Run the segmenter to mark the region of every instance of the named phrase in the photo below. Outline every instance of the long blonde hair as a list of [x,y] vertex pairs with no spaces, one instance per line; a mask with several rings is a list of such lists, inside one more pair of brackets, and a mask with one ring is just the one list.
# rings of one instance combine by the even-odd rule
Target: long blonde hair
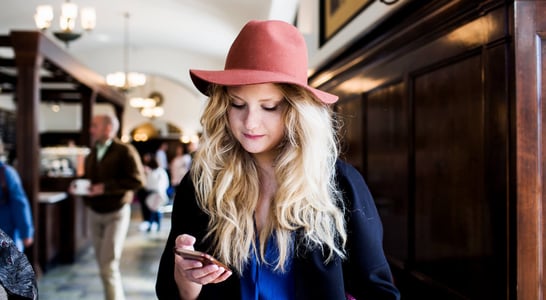
[[[274,168],[278,187],[271,206],[270,216],[259,236],[260,259],[263,263],[275,264],[275,269],[283,271],[287,260],[293,255],[297,255],[296,248],[307,250],[321,248],[328,262],[336,255],[343,258],[346,234],[341,196],[335,184],[335,164],[338,154],[336,129],[330,108],[317,100],[304,89],[292,85],[278,84],[288,105],[284,112],[285,136],[280,145]],[[192,165],[192,177],[200,206],[210,217],[207,238],[212,239],[214,255],[241,273],[252,252],[259,248],[255,243],[256,235],[253,216],[259,197],[259,178],[256,163],[251,155],[242,148],[230,131],[227,113],[230,108],[230,100],[225,87],[212,85],[210,96],[201,119],[203,130],[202,140]],[[265,245],[270,235],[275,235],[280,258],[274,262],[265,262]],[[301,238],[296,241],[295,231],[302,232]]]

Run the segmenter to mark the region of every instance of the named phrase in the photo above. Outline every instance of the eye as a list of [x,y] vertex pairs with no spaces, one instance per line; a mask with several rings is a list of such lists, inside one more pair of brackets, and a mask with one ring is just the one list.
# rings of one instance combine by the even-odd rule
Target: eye
[[236,109],[241,109],[245,107],[245,104],[241,104],[232,102],[231,101],[230,106]]
[[269,103],[267,104],[262,106],[262,109],[266,111],[272,111],[270,112],[276,111],[283,107],[283,106],[285,102],[283,101],[277,101],[279,102]]
[[276,111],[279,107],[279,105],[276,105],[272,106],[266,106],[262,107],[264,110],[269,111]]

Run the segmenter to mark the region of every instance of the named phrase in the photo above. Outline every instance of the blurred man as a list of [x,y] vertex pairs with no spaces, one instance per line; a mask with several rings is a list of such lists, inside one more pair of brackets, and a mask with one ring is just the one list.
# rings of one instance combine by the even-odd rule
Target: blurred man
[[135,191],[143,187],[144,183],[143,169],[139,155],[135,148],[131,145],[122,143],[115,137],[119,128],[119,122],[116,117],[109,115],[98,115],[93,117],[90,129],[91,137],[95,145],[85,160],[85,173],[83,177],[91,181],[88,195],[83,199],[90,210],[90,221],[93,244],[105,291],[105,299],[110,300],[120,300],[125,299],[119,268],[121,255],[130,221],[130,207]]

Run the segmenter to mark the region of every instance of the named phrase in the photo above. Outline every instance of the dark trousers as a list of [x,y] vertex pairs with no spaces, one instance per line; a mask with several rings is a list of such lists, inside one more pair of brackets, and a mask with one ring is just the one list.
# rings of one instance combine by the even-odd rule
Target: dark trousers
[[159,211],[150,211],[150,224],[148,228],[148,231],[151,231],[151,228],[153,223],[157,223],[157,231],[160,231],[162,215],[163,214]]
[[142,217],[144,221],[146,221],[150,222],[151,217],[151,213],[152,213],[148,207],[145,202],[146,198],[150,193],[151,192],[143,188],[137,191],[137,197],[140,203]]

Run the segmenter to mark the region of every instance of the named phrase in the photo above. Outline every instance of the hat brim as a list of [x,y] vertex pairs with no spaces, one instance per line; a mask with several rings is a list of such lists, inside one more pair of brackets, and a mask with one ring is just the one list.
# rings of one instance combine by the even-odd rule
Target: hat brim
[[205,70],[190,70],[190,76],[197,89],[202,93],[208,96],[209,94],[209,85],[212,83],[227,86],[232,86],[256,84],[267,83],[284,83],[297,85],[309,91],[322,102],[328,104],[334,103],[338,100],[338,96],[313,88],[304,83],[300,82],[296,79],[286,74],[267,71],[255,70],[230,69],[228,70],[215,71]]

